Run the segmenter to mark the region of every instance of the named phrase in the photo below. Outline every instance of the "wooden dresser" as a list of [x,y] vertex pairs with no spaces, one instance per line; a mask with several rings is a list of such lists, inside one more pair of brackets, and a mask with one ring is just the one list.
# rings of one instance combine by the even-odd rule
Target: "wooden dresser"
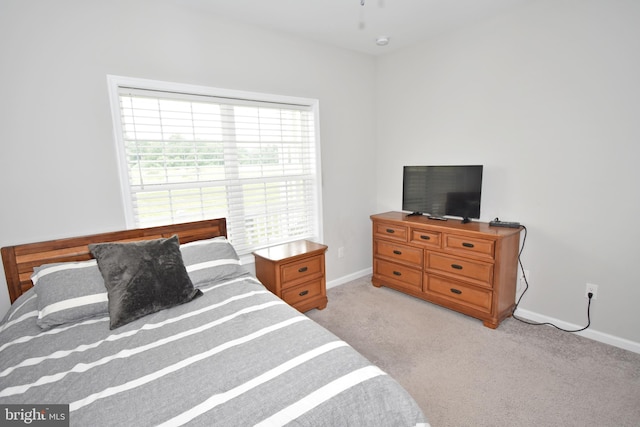
[[304,312],[313,308],[324,309],[327,304],[325,268],[325,252],[328,246],[304,240],[292,242],[263,249],[254,252],[256,276],[269,290],[299,311]]
[[464,224],[454,218],[446,221],[429,219],[424,216],[410,216],[402,212],[389,212],[371,216],[373,228],[373,272],[372,283],[377,287],[386,286],[482,320],[484,325],[495,329],[503,319],[511,315],[515,302],[517,274],[517,262],[521,229],[494,227],[482,222],[471,222]]

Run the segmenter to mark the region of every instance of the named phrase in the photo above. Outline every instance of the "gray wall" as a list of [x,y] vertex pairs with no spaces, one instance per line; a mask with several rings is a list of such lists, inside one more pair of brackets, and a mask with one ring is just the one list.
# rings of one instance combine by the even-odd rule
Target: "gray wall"
[[523,256],[524,267],[531,271],[530,288],[520,306],[542,320],[565,322],[567,327],[586,324],[585,283],[599,284],[599,295],[592,305],[592,336],[607,341],[607,334],[634,342],[640,351],[640,283],[635,269],[640,261],[640,229],[635,223],[640,217],[640,143],[640,83],[640,2],[613,0],[572,1],[540,0],[522,9],[381,58],[377,64],[378,148],[377,209],[382,211],[401,208],[401,169],[404,164],[485,164],[482,207],[482,220],[497,218],[525,223],[529,232]]
[[[320,108],[323,173],[324,241],[330,248],[327,254],[327,280],[335,281],[371,267],[369,217],[375,208],[374,163],[374,58],[221,21],[214,17],[175,6],[169,1],[91,1],[3,0],[0,4],[0,122],[0,183],[0,246],[125,228],[107,87],[108,74],[320,99]],[[0,288],[0,317],[9,308],[8,294],[3,284]],[[344,247],[344,257],[338,258],[337,247]]]

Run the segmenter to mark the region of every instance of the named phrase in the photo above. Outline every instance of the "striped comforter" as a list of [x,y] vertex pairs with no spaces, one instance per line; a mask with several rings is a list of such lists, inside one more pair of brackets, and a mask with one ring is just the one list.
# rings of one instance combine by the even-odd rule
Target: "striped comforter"
[[101,317],[44,331],[36,325],[37,307],[35,294],[31,289],[15,302],[0,328],[0,403],[69,404],[71,425],[84,426],[162,425],[243,426],[251,425],[348,426],[404,426],[427,425],[418,406],[402,387],[341,340],[277,298],[250,276],[201,287],[205,295],[186,304],[153,314],[111,331],[108,317]]

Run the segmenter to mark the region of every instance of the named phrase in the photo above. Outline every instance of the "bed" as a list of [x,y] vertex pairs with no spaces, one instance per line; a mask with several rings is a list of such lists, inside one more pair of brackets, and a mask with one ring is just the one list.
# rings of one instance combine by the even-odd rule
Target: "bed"
[[[162,425],[245,426],[249,425],[344,426],[429,426],[418,405],[399,384],[341,340],[272,294],[240,265],[237,254],[227,239],[225,218],[176,225],[129,230],[5,247],[1,251],[12,305],[0,325],[0,405],[67,404],[70,425]],[[153,288],[132,291],[142,280],[153,281]]]

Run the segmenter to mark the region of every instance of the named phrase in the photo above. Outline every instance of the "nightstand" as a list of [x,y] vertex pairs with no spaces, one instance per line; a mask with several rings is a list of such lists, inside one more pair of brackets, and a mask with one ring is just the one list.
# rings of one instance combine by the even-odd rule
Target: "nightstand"
[[307,311],[313,308],[323,309],[327,306],[325,267],[325,259],[324,254],[328,247],[324,245],[305,240],[301,240],[262,249],[254,252],[256,276],[270,291],[301,312]]

